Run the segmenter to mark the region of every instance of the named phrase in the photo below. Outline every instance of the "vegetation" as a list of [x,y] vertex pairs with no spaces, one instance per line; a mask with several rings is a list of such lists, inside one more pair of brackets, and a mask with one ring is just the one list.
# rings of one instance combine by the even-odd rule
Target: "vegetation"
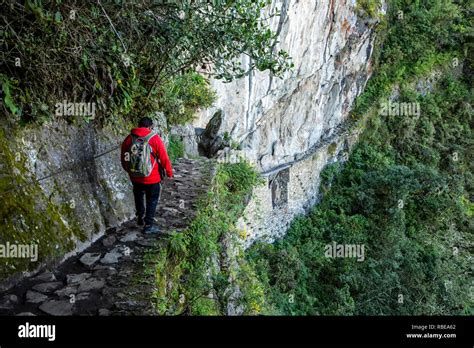
[[375,18],[379,17],[379,13],[381,9],[381,3],[383,3],[379,0],[358,0],[356,4],[356,9],[359,15],[364,16],[368,16],[372,18]]
[[[245,206],[245,200],[254,185],[258,184],[258,175],[249,164],[244,162],[236,164],[225,164],[219,165],[208,195],[200,205],[196,218],[185,231],[172,234],[166,246],[147,258],[146,274],[154,274],[156,281],[156,290],[153,297],[155,305],[159,314],[173,315],[178,314],[201,315],[211,315],[226,314],[229,301],[235,306],[243,305],[246,314],[255,314],[261,310],[263,303],[263,291],[252,270],[246,263],[239,250],[236,255],[228,255],[228,242],[238,247],[240,239],[246,237],[234,226]],[[245,290],[245,296],[237,299],[231,298],[235,287]],[[233,263],[238,262],[237,268]],[[235,283],[230,281],[236,279]]]
[[464,57],[470,59],[464,50],[469,48],[469,39],[468,4],[466,0],[458,3],[448,0],[425,0],[420,2],[413,3],[409,1],[390,1],[387,14],[379,27],[377,40],[374,52],[374,61],[375,71],[364,90],[363,94],[357,98],[353,113],[354,117],[362,117],[373,104],[390,95],[394,86],[403,83],[414,76],[421,76],[430,72],[436,67],[448,62],[452,62],[453,58],[460,60]]
[[208,83],[203,76],[193,72],[178,76],[170,80],[166,83],[159,87],[159,109],[165,113],[167,120],[170,124],[185,124],[193,120],[195,112],[199,108],[207,108],[211,106],[215,100],[216,96],[214,91],[209,87]]
[[[209,105],[212,95],[203,88],[203,81],[192,73],[205,64],[213,64],[212,76],[228,81],[243,76],[253,69],[268,70],[280,77],[291,65],[287,52],[271,50],[276,41],[275,33],[268,29],[268,19],[278,14],[271,13],[264,19],[262,10],[269,1],[238,0],[206,1],[99,1],[83,6],[75,1],[65,0],[6,1],[2,6],[2,20],[5,25],[1,33],[2,59],[0,78],[3,94],[3,109],[11,121],[40,122],[54,118],[56,104],[64,101],[97,103],[97,113],[93,122],[114,122],[122,117],[129,118],[163,109],[172,123],[184,122],[191,117],[190,108]],[[239,58],[242,53],[251,57],[251,65],[243,67]],[[183,91],[181,87],[190,87],[191,91]],[[169,100],[177,101],[168,105]],[[77,118],[68,118],[72,122]]]
[[179,137],[174,135],[170,135],[169,142],[167,150],[169,157],[172,163],[173,163],[179,158],[184,156],[184,145],[180,138]]
[[[257,244],[247,254],[265,289],[266,307],[270,313],[300,315],[323,315],[472,314],[472,259],[473,205],[472,100],[472,61],[467,58],[462,68],[453,63],[452,57],[462,58],[473,46],[463,46],[467,40],[466,4],[447,1],[426,1],[420,2],[396,1],[389,4],[388,27],[374,76],[357,102],[354,115],[376,114],[378,105],[397,87],[399,95],[395,102],[420,103],[420,114],[377,116],[371,118],[359,142],[344,167],[338,164],[329,167],[322,173],[324,198],[308,215],[295,220],[285,237],[274,244]],[[325,256],[325,246],[333,243],[365,245],[365,259],[362,263],[353,258],[330,258]],[[415,78],[429,80],[424,89],[411,82]],[[428,78],[433,69],[438,72],[435,79]],[[399,20],[399,11],[403,11],[403,20]]]

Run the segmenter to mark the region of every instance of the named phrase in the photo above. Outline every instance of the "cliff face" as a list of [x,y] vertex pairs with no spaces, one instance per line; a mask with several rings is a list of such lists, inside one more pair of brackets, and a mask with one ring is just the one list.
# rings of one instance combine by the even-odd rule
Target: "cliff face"
[[[373,31],[356,16],[354,5],[351,1],[328,0],[320,1],[275,0],[271,9],[281,9],[281,16],[273,19],[272,28],[279,33],[279,45],[274,49],[284,49],[292,56],[295,67],[284,79],[275,78],[268,73],[255,72],[240,80],[227,84],[213,80],[212,87],[218,91],[218,99],[214,108],[204,111],[195,122],[196,126],[203,127],[218,108],[223,110],[223,119],[222,132],[228,132],[231,138],[239,142],[247,157],[258,165],[261,170],[266,171],[278,165],[295,160],[299,155],[307,151],[323,137],[330,136],[338,125],[347,117],[349,109],[354,99],[362,90],[368,78],[370,67],[369,59],[372,51]],[[242,65],[248,65],[252,63],[243,56]]]
[[[5,164],[0,171],[2,198],[0,233],[0,239],[4,242],[38,246],[38,259],[31,262],[26,259],[7,259],[2,265],[0,281],[0,289],[12,285],[20,275],[19,271],[35,271],[46,263],[55,263],[67,256],[88,246],[109,228],[116,226],[129,219],[134,215],[133,198],[128,177],[121,167],[118,145],[125,135],[103,129],[99,130],[90,125],[79,127],[60,121],[37,127],[30,127],[19,130],[12,134],[6,129],[0,129],[10,141],[0,143],[0,157]],[[6,283],[1,282],[10,274],[17,274]]]
[[[348,117],[350,108],[356,96],[361,93],[370,75],[370,61],[374,36],[373,23],[356,16],[355,2],[342,0],[306,1],[290,0],[274,0],[271,9],[281,9],[281,16],[273,19],[272,28],[279,34],[279,42],[275,49],[285,49],[293,59],[295,68],[282,79],[276,78],[267,73],[256,72],[240,80],[227,84],[217,81],[211,81],[212,87],[218,92],[218,99],[214,108],[202,112],[194,125],[203,128],[217,110],[222,110],[221,134],[228,133],[233,140],[240,144],[241,154],[257,166],[267,179],[266,187],[256,189],[248,208],[248,221],[254,221],[253,225],[245,224],[242,228],[249,229],[249,242],[266,234],[272,238],[284,232],[286,226],[296,214],[300,213],[317,200],[319,173],[328,162],[337,160],[354,140],[353,135],[347,143],[343,124]],[[241,64],[249,66],[252,62],[243,56]],[[260,206],[259,213],[255,212],[254,206]]]

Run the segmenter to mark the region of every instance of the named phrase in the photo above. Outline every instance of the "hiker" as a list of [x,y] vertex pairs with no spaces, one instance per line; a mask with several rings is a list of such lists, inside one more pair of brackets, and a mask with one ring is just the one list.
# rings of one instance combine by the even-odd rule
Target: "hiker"
[[[158,227],[153,225],[154,217],[160,196],[161,186],[161,182],[166,174],[170,179],[173,176],[171,164],[164,144],[159,135],[153,132],[153,123],[151,119],[147,117],[140,118],[138,128],[132,129],[131,134],[127,136],[122,144],[121,151],[121,162],[122,166],[128,173],[132,183],[136,209],[136,222],[138,226],[143,226],[143,232],[147,234],[154,234],[159,232]],[[146,208],[144,202],[144,196],[146,196]]]

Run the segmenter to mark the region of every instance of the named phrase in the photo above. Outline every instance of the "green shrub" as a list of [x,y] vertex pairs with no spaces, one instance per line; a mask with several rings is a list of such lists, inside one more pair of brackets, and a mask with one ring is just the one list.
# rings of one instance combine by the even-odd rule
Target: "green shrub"
[[381,7],[381,1],[379,0],[358,0],[357,3],[356,8],[359,14],[360,15],[364,16],[368,16],[374,18],[378,17],[378,12],[380,11]]
[[210,89],[208,82],[200,75],[196,73],[190,73],[173,78],[159,88],[159,107],[165,114],[169,125],[183,124],[191,122],[198,108],[207,108],[211,106],[215,100],[216,96],[214,91]]
[[[19,119],[23,122],[38,122],[55,119],[54,105],[59,102],[92,102],[97,104],[97,114],[93,122],[106,123],[118,118],[130,119],[139,114],[148,114],[157,110],[157,104],[164,105],[159,99],[164,85],[172,102],[168,107],[172,123],[186,122],[191,117],[186,110],[183,115],[174,101],[180,98],[185,108],[208,104],[209,97],[195,73],[190,80],[181,81],[182,77],[197,70],[203,63],[212,62],[214,76],[228,81],[244,76],[254,69],[269,70],[278,77],[293,66],[287,52],[268,49],[275,46],[277,39],[275,34],[262,19],[264,12],[267,19],[277,15],[275,10],[263,11],[269,5],[267,1],[241,0],[237,2],[221,1],[206,2],[184,1],[99,1],[83,5],[71,0],[52,1],[30,0],[24,2],[11,1],[2,5],[2,16],[7,24],[1,32],[2,46],[1,84],[5,92],[4,103],[14,125]],[[244,50],[254,63],[244,70],[238,59]],[[169,90],[177,87],[191,88],[190,92]],[[76,122],[79,117],[69,117],[67,121]]]
[[170,134],[168,148],[167,150],[170,160],[173,164],[177,159],[181,157],[184,157],[184,145],[182,141],[179,136],[171,135]]

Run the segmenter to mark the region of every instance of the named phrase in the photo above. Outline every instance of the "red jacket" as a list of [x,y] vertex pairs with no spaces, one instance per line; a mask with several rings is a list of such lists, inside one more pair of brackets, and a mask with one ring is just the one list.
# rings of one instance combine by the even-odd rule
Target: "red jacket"
[[[171,178],[173,175],[171,163],[168,156],[166,149],[162,140],[159,135],[155,135],[149,140],[149,144],[152,148],[153,152],[158,158],[164,168],[166,172],[167,176]],[[130,176],[131,181],[139,183],[148,184],[152,184],[159,183],[161,180],[159,173],[158,167],[158,163],[154,167],[151,174],[147,177],[134,177]],[[121,151],[121,163],[123,168],[128,172],[128,164],[125,160],[125,153],[130,151],[131,145],[132,140],[130,135],[128,135],[122,144]],[[141,137],[148,135],[152,131],[148,128],[133,128],[131,133]],[[152,157],[152,164],[155,160]]]

